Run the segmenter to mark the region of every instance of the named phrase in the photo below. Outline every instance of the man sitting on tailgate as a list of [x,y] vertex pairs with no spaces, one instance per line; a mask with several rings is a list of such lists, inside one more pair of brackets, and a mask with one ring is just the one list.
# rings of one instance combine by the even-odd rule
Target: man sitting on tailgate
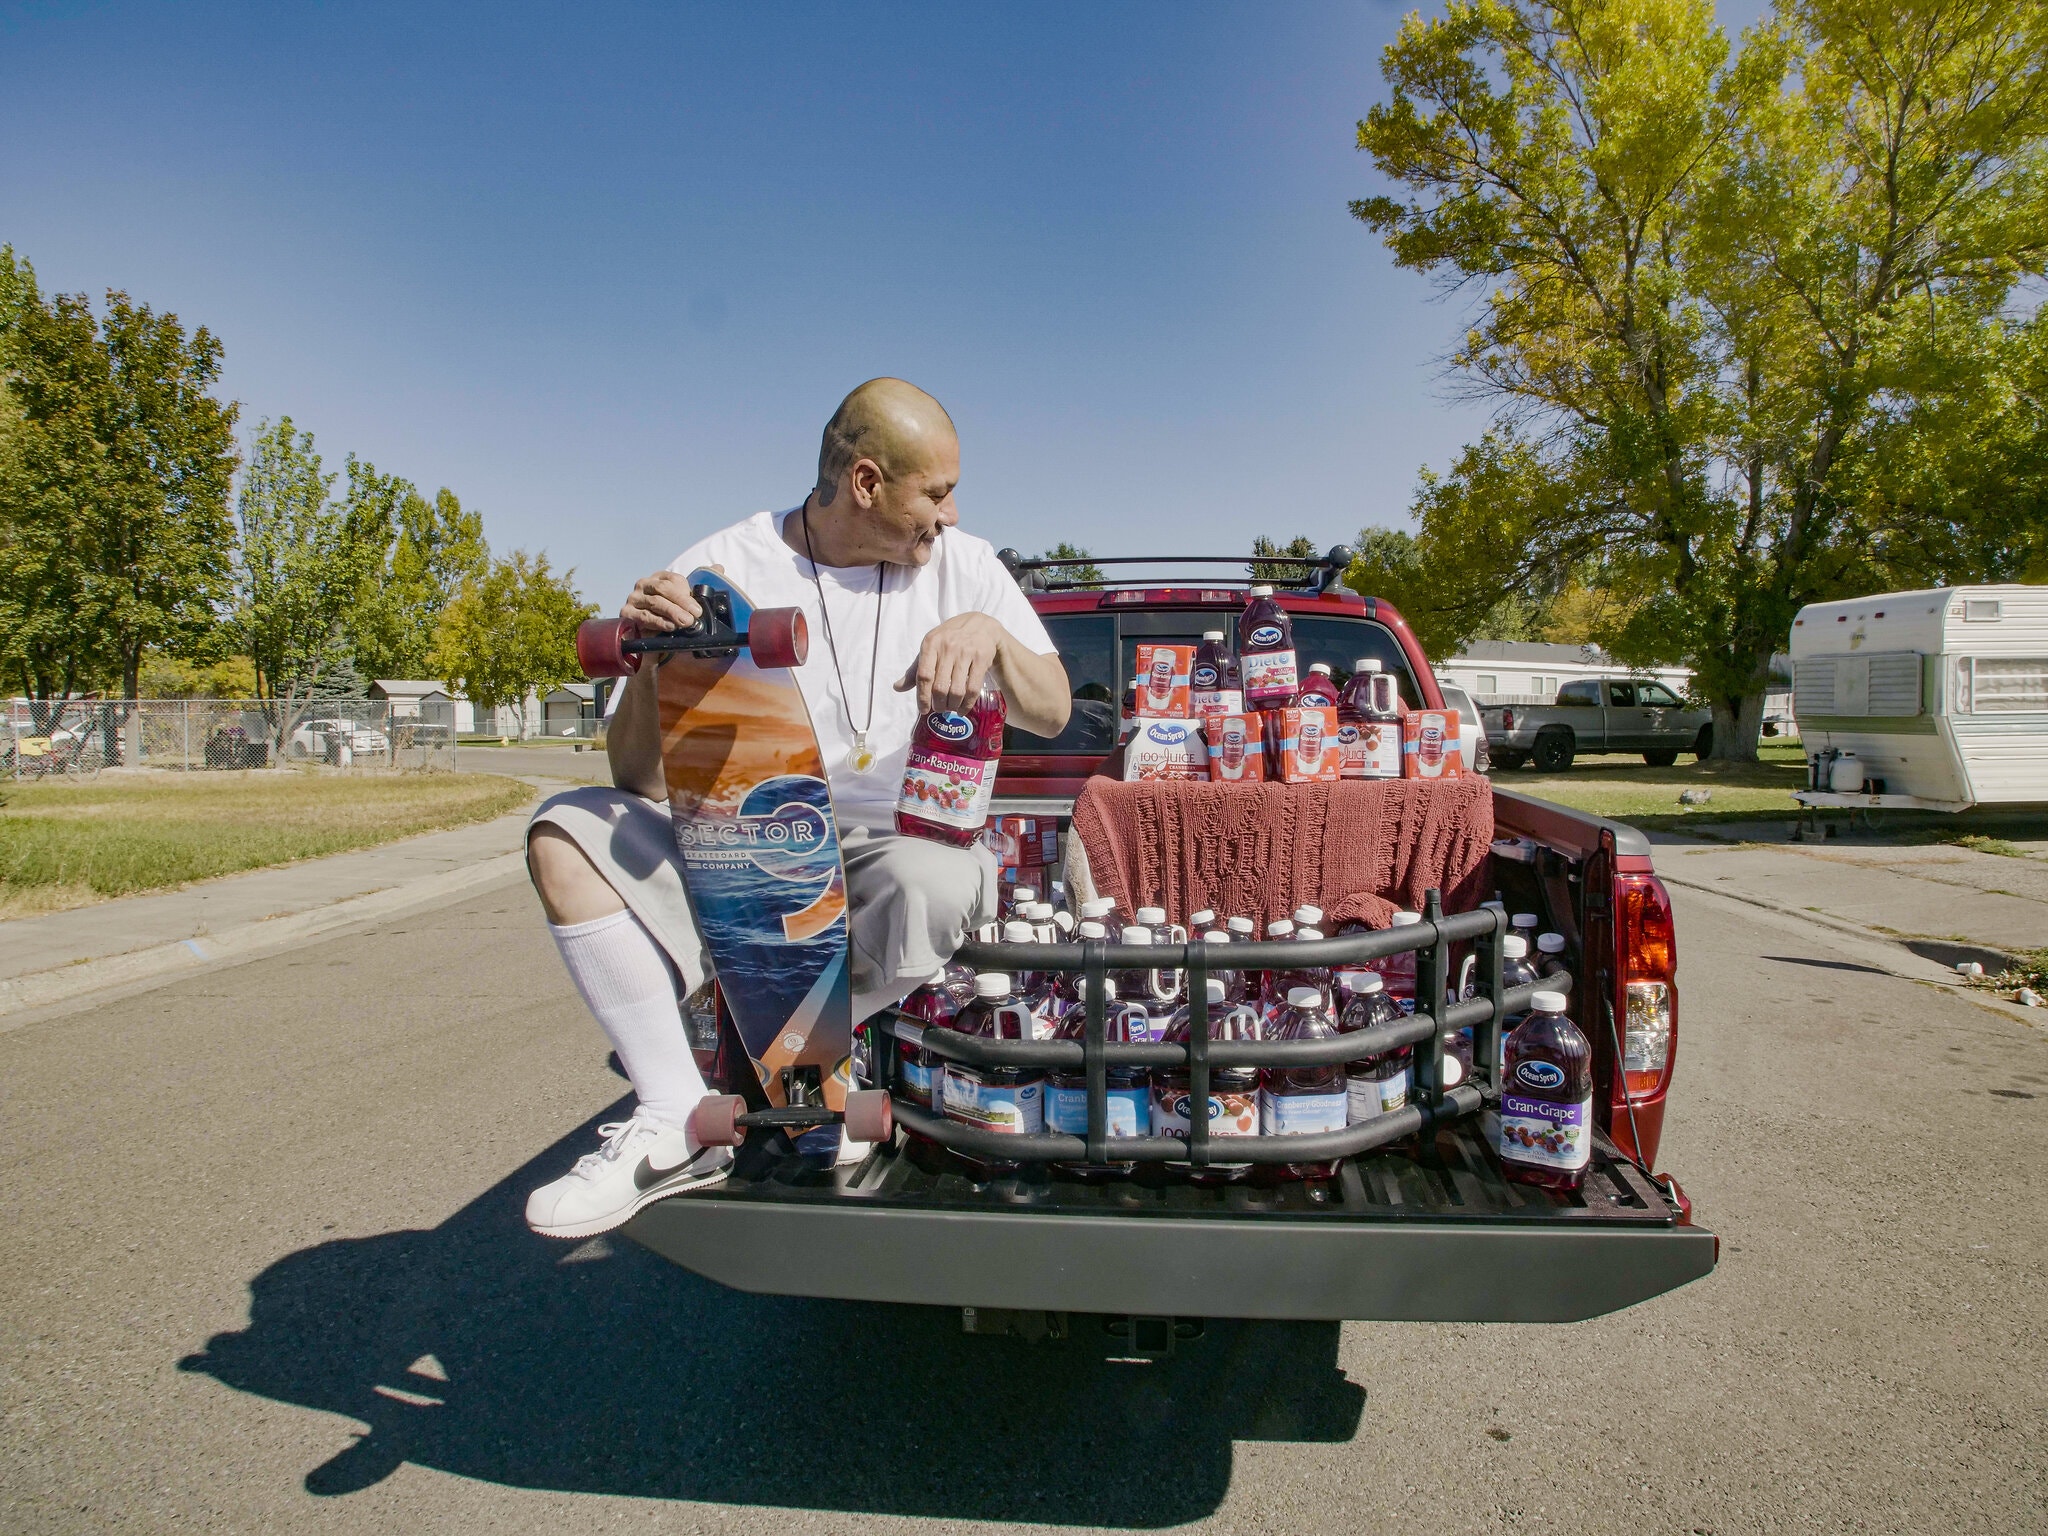
[[[758,514],[691,545],[669,567],[637,581],[620,614],[646,632],[671,631],[698,618],[686,573],[716,565],[759,607],[801,606],[813,637],[808,659],[795,673],[821,747],[846,863],[854,1019],[864,1019],[937,974],[968,931],[994,915],[997,871],[988,851],[898,836],[893,813],[914,725],[925,710],[969,708],[987,678],[1003,688],[1011,722],[1038,735],[1057,735],[1070,714],[1068,678],[1045,629],[987,542],[957,529],[959,446],[952,420],[933,397],[896,378],[863,383],[840,404],[823,435],[816,487],[797,509]],[[534,815],[528,846],[530,872],[570,977],[615,1048],[639,1100],[630,1120],[601,1128],[605,1144],[528,1199],[527,1219],[536,1232],[568,1239],[610,1230],[656,1199],[723,1178],[731,1152],[696,1146],[683,1127],[704,1090],[677,1004],[705,981],[706,961],[684,895],[665,796],[653,667],[644,667],[618,690],[607,742],[615,788],[584,787],[551,798]]]

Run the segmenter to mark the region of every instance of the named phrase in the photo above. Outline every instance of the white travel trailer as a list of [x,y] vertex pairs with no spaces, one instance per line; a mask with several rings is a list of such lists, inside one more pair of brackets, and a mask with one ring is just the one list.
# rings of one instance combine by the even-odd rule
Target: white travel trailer
[[1806,806],[1909,807],[1959,811],[1975,805],[2048,802],[2048,586],[2000,584],[1893,593],[1807,606],[1795,618],[1790,643],[1796,712],[1810,761],[1820,756],[1813,788],[1795,795]]

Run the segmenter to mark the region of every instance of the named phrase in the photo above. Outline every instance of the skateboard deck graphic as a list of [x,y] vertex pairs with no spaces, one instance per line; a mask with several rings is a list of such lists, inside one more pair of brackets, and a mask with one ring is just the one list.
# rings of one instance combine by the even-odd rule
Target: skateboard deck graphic
[[[686,893],[730,1014],[772,1106],[788,1103],[787,1069],[817,1067],[827,1108],[844,1108],[852,1035],[845,878],[822,757],[792,670],[758,667],[743,650],[723,655],[670,654],[659,666],[656,681],[664,767]],[[733,629],[747,632],[753,604],[720,573],[698,569],[687,580],[728,594]]]

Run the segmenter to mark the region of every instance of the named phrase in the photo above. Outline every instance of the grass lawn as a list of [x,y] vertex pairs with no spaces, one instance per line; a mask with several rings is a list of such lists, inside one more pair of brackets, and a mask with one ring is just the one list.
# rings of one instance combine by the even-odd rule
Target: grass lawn
[[[1807,784],[1804,751],[1798,743],[1764,742],[1758,764],[1696,763],[1688,755],[1669,768],[1650,767],[1639,754],[1580,755],[1567,773],[1552,775],[1532,771],[1495,769],[1492,780],[1499,788],[1523,792],[1617,820],[1661,826],[1688,821],[1732,820],[1747,817],[1797,816],[1798,808],[1790,795]],[[1707,789],[1712,795],[1708,803],[1695,809],[1679,805],[1678,796],[1685,789]]]
[[489,819],[529,802],[534,791],[516,780],[485,774],[344,775],[298,770],[135,776],[108,774],[89,784],[0,784],[0,918],[16,917],[389,842],[397,838]]

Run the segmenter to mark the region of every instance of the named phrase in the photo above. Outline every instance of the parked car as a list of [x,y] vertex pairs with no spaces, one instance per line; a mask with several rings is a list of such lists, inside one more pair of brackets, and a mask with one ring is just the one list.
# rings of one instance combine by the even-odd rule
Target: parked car
[[1440,688],[1446,707],[1456,709],[1460,717],[1460,748],[1464,767],[1470,772],[1491,773],[1490,748],[1481,719],[1479,707],[1464,689],[1453,684],[1440,682]]
[[317,759],[333,761],[344,743],[355,756],[381,756],[389,754],[389,739],[382,730],[345,719],[323,718],[304,721],[289,737],[288,754],[293,759]]
[[[1506,1182],[1479,1118],[1431,1124],[1426,1168],[1360,1159],[1322,1195],[1138,1179],[1112,1187],[1053,1177],[968,1179],[903,1135],[875,1145],[859,1165],[806,1171],[756,1132],[733,1179],[649,1205],[626,1229],[640,1244],[698,1273],[744,1290],[893,1302],[1127,1315],[1134,1344],[1144,1324],[1171,1344],[1175,1316],[1554,1321],[1589,1317],[1646,1299],[1712,1271],[1719,1247],[1670,1178],[1653,1173],[1676,1053],[1677,959],[1671,906],[1641,831],[1494,786],[1494,881],[1512,911],[1531,911],[1566,938],[1572,997],[1594,1051],[1596,1130],[1628,1188],[1558,1198]],[[1118,746],[1118,702],[1140,642],[1195,643],[1206,630],[1232,631],[1246,598],[1242,578],[1183,584],[1114,580],[1086,588],[1061,585],[1056,567],[1003,553],[1064,658],[1075,704],[1067,726],[1053,739],[1010,729],[995,789],[996,813],[1066,817],[1090,776]],[[1333,550],[1302,587],[1275,594],[1290,615],[1301,666],[1327,661],[1341,683],[1359,657],[1377,657],[1411,707],[1444,708],[1449,701],[1404,619],[1390,603],[1336,587],[1349,556]],[[725,1092],[760,1093],[743,1052],[698,1054]]]
[[1554,704],[1482,706],[1480,711],[1494,763],[1511,770],[1530,762],[1544,773],[1568,770],[1578,752],[1639,752],[1651,766],[1671,766],[1683,750],[1705,759],[1712,750],[1712,711],[1692,707],[1659,680],[1618,676],[1575,680],[1560,687]]

